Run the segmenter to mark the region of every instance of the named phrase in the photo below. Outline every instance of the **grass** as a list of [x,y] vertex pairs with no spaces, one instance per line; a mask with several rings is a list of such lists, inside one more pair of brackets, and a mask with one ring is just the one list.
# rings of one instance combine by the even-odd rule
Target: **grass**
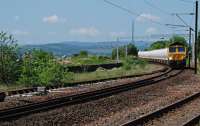
[[10,84],[6,85],[4,84],[0,84],[0,92],[3,91],[1,92],[7,91],[16,90],[25,88],[29,88],[25,85],[20,84],[22,85],[19,84]]
[[71,78],[69,79],[71,80],[67,80],[66,83],[72,83],[84,81],[98,80],[102,79],[106,79],[116,77],[131,75],[141,74],[143,73],[147,73],[153,71],[154,71],[157,66],[152,64],[146,64],[145,67],[140,65],[135,65],[131,66],[131,68],[127,70],[123,67],[119,68],[115,68],[111,70],[106,70],[101,68],[100,67],[97,71],[88,73],[80,73],[72,74]]
[[65,60],[64,62],[66,61],[70,62],[66,65],[73,66],[84,65],[88,65],[103,64],[113,63],[116,62],[108,57],[98,56],[88,55],[90,56],[77,56],[71,57]]
[[[65,84],[69,83],[73,83],[78,82],[95,80],[106,79],[110,78],[123,76],[140,74],[145,73],[151,72],[154,71],[157,66],[157,65],[152,64],[148,64],[147,62],[139,60],[132,58],[127,58],[129,59],[124,59],[122,60],[123,64],[123,66],[119,68],[114,68],[110,70],[107,70],[102,68],[98,68],[95,72],[81,73],[68,73],[68,75],[65,79],[64,82]],[[17,89],[28,88],[27,85],[14,84],[6,85],[0,84],[0,91],[17,90]],[[108,63],[104,61],[103,63]],[[98,61],[97,59],[96,61]],[[101,61],[100,63],[102,63]]]

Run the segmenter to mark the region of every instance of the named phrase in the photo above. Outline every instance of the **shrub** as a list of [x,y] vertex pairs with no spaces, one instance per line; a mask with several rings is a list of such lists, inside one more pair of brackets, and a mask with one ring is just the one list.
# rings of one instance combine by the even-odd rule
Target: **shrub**
[[64,75],[68,73],[66,71],[65,73],[63,66],[60,65],[62,64],[57,63],[54,56],[51,53],[45,52],[41,50],[34,50],[31,52],[26,53],[23,57],[22,70],[21,76],[18,82],[26,85],[39,86],[44,86],[49,85],[60,84],[63,82],[63,78],[67,77]]
[[126,58],[123,62],[123,68],[126,70],[134,69],[137,65],[138,66],[142,68],[146,68],[145,67],[147,63],[145,60],[141,60],[133,57],[130,57]]
[[1,32],[0,35],[0,83],[8,84],[11,83],[15,82],[18,79],[19,75],[18,77],[20,70],[20,62],[19,58],[17,54],[17,47],[18,47],[15,40],[14,39],[12,35],[8,35],[7,33],[3,32]]
[[[128,44],[128,45],[119,47],[118,49],[119,53],[119,57],[123,57],[121,58],[125,57],[126,53],[125,55],[126,47],[127,46],[127,52],[128,56],[137,56],[138,55],[138,51],[137,47],[133,44]],[[112,59],[115,59],[117,56],[117,50],[115,47],[112,51]]]
[[80,51],[79,56],[84,57],[88,57],[88,52],[86,51]]

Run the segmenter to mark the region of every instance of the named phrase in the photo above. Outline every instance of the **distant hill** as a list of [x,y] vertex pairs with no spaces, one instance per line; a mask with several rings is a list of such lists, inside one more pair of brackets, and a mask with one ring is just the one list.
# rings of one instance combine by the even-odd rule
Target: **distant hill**
[[[111,55],[112,49],[112,48],[123,45],[130,43],[128,42],[111,42],[113,41],[105,42],[71,42],[67,41],[69,42],[63,42],[50,44],[36,45],[29,45],[21,46],[20,51],[23,52],[24,52],[31,49],[41,49],[46,51],[51,52],[58,56],[62,56],[64,55],[69,56],[73,54],[79,53],[82,50],[87,50],[89,53],[99,55]],[[139,41],[135,43],[137,44],[135,45],[139,48],[138,49],[142,50],[145,48],[149,47],[150,43],[149,42]]]

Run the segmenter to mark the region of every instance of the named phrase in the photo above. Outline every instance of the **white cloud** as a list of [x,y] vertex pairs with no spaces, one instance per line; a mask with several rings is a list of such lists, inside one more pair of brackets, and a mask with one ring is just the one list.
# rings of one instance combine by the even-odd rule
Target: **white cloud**
[[44,23],[48,23],[52,24],[57,23],[59,22],[64,23],[66,22],[66,18],[58,17],[57,15],[53,15],[51,16],[43,17],[43,19],[42,19]]
[[21,18],[18,16],[14,16],[14,20],[17,21]]
[[72,29],[68,32],[72,35],[78,35],[85,36],[94,37],[100,34],[100,31],[94,27],[89,27],[85,28],[80,28],[76,29]]
[[156,28],[152,27],[148,28],[147,28],[145,32],[145,33],[149,35],[154,34],[156,34],[158,31]]
[[111,32],[110,35],[112,38],[121,37],[126,37],[127,35],[127,33],[125,32]]
[[25,36],[30,35],[30,33],[26,31],[16,30],[15,30],[11,33],[14,35],[21,36]]
[[160,21],[160,17],[150,14],[146,13],[141,14],[139,17],[137,17],[136,21],[141,22],[145,22],[146,20],[159,21]]
[[58,16],[57,15],[53,15],[53,16],[44,17],[43,20],[43,22],[48,23],[57,23],[58,21]]

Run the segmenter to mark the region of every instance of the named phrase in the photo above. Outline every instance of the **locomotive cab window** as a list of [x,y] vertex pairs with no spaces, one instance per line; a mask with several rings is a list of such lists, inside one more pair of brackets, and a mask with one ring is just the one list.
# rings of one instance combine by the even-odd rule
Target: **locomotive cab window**
[[169,50],[169,52],[176,52],[176,47],[170,47]]
[[185,52],[185,48],[183,47],[178,47],[178,52]]

